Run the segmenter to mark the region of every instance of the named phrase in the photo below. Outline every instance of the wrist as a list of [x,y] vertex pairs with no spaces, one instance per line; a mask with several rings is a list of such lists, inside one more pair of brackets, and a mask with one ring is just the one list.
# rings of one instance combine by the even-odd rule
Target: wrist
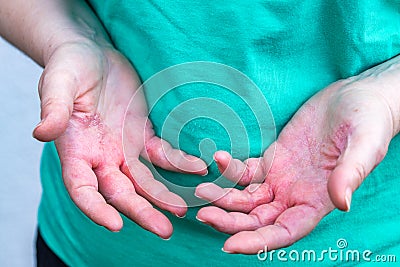
[[382,101],[386,106],[392,123],[393,129],[392,135],[394,136],[399,133],[400,129],[400,55],[397,56],[374,67],[365,71],[358,75],[348,79],[349,81],[348,85],[354,88],[365,88],[371,91],[376,97],[376,101]]
[[73,44],[84,44],[88,45],[93,46],[93,45],[106,48],[111,48],[113,47],[107,35],[104,31],[100,31],[92,28],[88,25],[82,25],[82,27],[64,27],[57,30],[51,35],[43,46],[42,55],[42,61],[44,66],[46,66],[54,52],[60,47],[64,45]]
[[0,34],[11,43],[24,52],[40,65],[44,66],[47,64],[51,54],[61,45],[65,43],[90,41],[103,45],[111,45],[106,32],[96,16],[84,0],[36,0],[34,1],[18,0],[12,1],[0,1]]

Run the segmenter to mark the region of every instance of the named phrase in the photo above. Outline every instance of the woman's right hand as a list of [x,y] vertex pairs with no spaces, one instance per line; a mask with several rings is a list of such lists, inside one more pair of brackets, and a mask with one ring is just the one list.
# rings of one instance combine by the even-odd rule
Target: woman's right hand
[[[121,212],[144,228],[163,238],[169,238],[172,233],[172,226],[166,216],[154,208],[151,203],[178,216],[184,216],[187,208],[183,199],[170,191],[161,183],[155,180],[149,169],[139,160],[140,156],[158,166],[171,171],[193,173],[203,175],[207,173],[207,166],[203,161],[173,148],[165,141],[157,137],[147,116],[148,112],[143,92],[137,90],[140,85],[139,78],[127,59],[109,45],[103,45],[87,40],[79,40],[74,42],[68,42],[58,46],[50,56],[40,80],[39,91],[41,102],[41,121],[34,131],[34,137],[42,141],[55,141],[60,158],[64,183],[71,198],[75,203],[90,219],[112,231],[119,231],[122,227],[122,220],[118,212]],[[135,97],[127,113],[127,108],[134,93]],[[124,140],[121,138],[124,130]]]

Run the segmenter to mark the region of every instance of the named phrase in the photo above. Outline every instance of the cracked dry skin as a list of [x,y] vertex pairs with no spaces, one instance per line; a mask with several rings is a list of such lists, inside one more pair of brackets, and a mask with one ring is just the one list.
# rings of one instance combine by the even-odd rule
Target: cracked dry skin
[[169,143],[155,136],[152,126],[147,117],[147,108],[143,93],[138,91],[140,81],[128,61],[120,54],[111,48],[100,48],[95,44],[78,42],[61,46],[56,50],[42,75],[39,87],[42,103],[42,123],[35,129],[34,134],[39,140],[48,141],[54,139],[62,167],[63,179],[69,194],[75,203],[90,219],[112,231],[119,231],[122,227],[121,212],[144,228],[163,238],[168,238],[172,233],[172,225],[165,215],[153,207],[153,204],[174,214],[181,217],[187,212],[186,202],[179,196],[172,193],[161,183],[155,180],[148,168],[138,160],[140,156],[158,166],[173,171],[203,174],[207,172],[206,165],[203,161],[171,147]]
[[[225,242],[224,251],[232,253],[256,253],[266,245],[271,249],[288,246],[311,232],[322,218],[335,208],[331,200],[333,198],[342,210],[348,210],[350,204],[341,191],[343,177],[350,179],[357,176],[356,182],[353,186],[354,190],[361,184],[363,178],[383,159],[392,136],[392,119],[387,111],[388,107],[385,101],[380,101],[375,90],[365,90],[355,87],[348,81],[339,81],[314,96],[301,107],[281,132],[276,142],[267,149],[262,158],[251,158],[243,163],[231,157],[227,152],[219,151],[214,156],[221,172],[226,177],[243,185],[251,184],[242,191],[236,189],[222,188],[210,183],[199,185],[195,193],[200,197],[213,202],[215,206],[205,207],[198,212],[198,219],[225,233],[234,234]],[[329,186],[334,188],[328,193]]]

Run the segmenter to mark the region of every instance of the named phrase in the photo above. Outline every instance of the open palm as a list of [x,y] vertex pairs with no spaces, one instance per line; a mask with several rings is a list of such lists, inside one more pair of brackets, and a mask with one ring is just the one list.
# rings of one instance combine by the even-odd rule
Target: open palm
[[225,243],[224,250],[231,253],[253,254],[266,248],[273,249],[288,246],[306,235],[313,230],[321,219],[336,207],[342,210],[349,210],[353,191],[360,185],[363,180],[382,159],[386,153],[389,143],[394,134],[393,121],[386,99],[376,90],[361,83],[355,77],[332,84],[320,92],[303,105],[281,132],[276,142],[269,147],[261,158],[252,158],[242,162],[231,157],[229,153],[222,151],[217,152],[214,156],[222,175],[242,185],[248,185],[243,191],[230,188],[221,188],[212,183],[202,184],[197,187],[196,195],[213,203],[215,205],[202,208],[198,213],[198,219],[225,233],[234,234]]
[[[138,88],[140,84],[138,77],[128,61],[112,47],[101,47],[96,43],[86,42],[82,43],[68,43],[58,48],[52,56],[42,75],[39,87],[42,110],[42,121],[34,131],[34,136],[43,141],[54,140],[60,157],[64,182],[72,200],[93,221],[113,231],[118,231],[123,226],[119,211],[146,229],[164,238],[168,238],[172,233],[172,226],[166,216],[152,206],[150,202],[178,216],[183,216],[187,209],[183,199],[170,191],[161,183],[155,180],[145,165],[139,161],[139,156],[167,170],[202,174],[206,173],[206,166],[204,162],[173,148],[166,142],[155,136],[152,126],[147,117],[147,109],[143,94]],[[136,94],[131,103],[132,109],[126,110],[134,94]]]

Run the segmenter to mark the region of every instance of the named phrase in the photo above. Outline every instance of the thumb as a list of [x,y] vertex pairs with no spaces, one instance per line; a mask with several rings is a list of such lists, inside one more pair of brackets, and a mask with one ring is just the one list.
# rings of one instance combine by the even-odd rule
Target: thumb
[[381,161],[384,157],[387,151],[388,141],[386,145],[382,140],[381,135],[372,134],[365,134],[367,132],[363,132],[364,134],[360,133],[354,133],[349,137],[348,144],[344,151],[339,158],[336,166],[328,179],[328,190],[331,200],[336,207],[341,210],[346,211],[350,211],[351,200],[353,192],[358,188],[367,176]]
[[40,141],[48,142],[54,140],[64,133],[67,127],[73,109],[74,97],[76,89],[75,81],[76,79],[71,75],[65,72],[60,72],[49,73],[45,70],[43,73],[39,83],[39,92],[41,100],[41,122],[36,127],[33,132],[33,136]]

